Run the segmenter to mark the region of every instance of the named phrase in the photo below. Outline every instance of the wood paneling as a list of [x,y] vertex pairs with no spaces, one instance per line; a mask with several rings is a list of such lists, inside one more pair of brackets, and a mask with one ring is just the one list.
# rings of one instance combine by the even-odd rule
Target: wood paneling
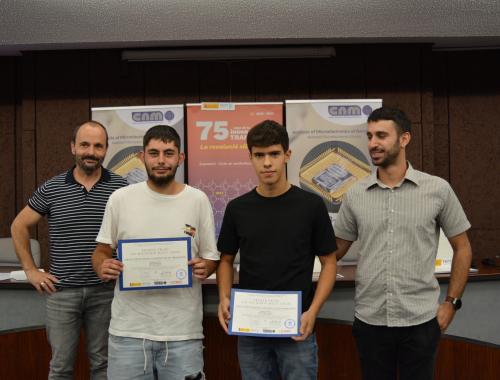
[[5,60],[0,60],[0,136],[0,150],[2,153],[2,158],[0,161],[0,170],[2,181],[0,188],[0,227],[0,236],[10,236],[10,225],[15,215],[16,191],[16,159],[16,87],[16,76],[17,62],[13,57]]
[[500,348],[489,347],[458,340],[446,339],[442,339],[439,344],[435,374],[435,380],[439,379],[468,380],[472,379],[477,380],[492,380],[500,378]]
[[36,73],[36,60],[35,56],[31,54],[27,54],[22,60],[19,80],[20,106],[16,112],[19,117],[16,123],[16,164],[17,168],[16,175],[16,196],[17,198],[16,207],[18,211],[25,206],[28,199],[37,185],[36,170],[37,166],[36,153],[36,101],[35,97]]
[[500,51],[450,53],[448,57],[449,111],[450,180],[472,224],[473,249],[478,257],[497,255],[500,242],[500,220],[497,213],[500,208],[500,198],[497,193],[500,186],[500,129],[498,125],[500,118],[500,76],[497,71],[500,66]]
[[433,95],[432,54],[428,49],[422,48],[421,51],[422,72],[421,87],[421,100],[422,114],[421,118],[422,122],[421,150],[422,164],[422,170],[431,174],[435,174],[434,136],[434,116]]
[[204,353],[205,372],[207,379],[223,379],[240,380],[241,378],[238,361],[237,348],[237,337],[227,335],[223,330],[219,323],[217,318],[213,317],[208,317],[204,319],[204,333],[205,337],[204,344],[205,348]]
[[213,101],[220,102],[225,102],[229,101],[231,92],[231,67],[229,62],[217,62],[211,61],[209,62],[204,62],[198,63],[199,77],[199,97],[201,102]]
[[144,104],[144,67],[140,65],[126,63],[121,60],[121,51],[117,50],[105,51],[94,51],[89,53],[89,65],[88,69],[89,77],[89,87],[90,103],[91,107],[139,106]]
[[310,95],[312,99],[362,99],[366,97],[366,63],[363,53],[363,49],[359,47],[339,46],[336,50],[336,57],[329,59],[320,59],[311,61],[310,66]]
[[255,64],[255,75],[256,101],[280,101],[296,99],[310,99],[309,75],[310,71],[310,61],[306,60],[295,59],[293,60],[280,60],[258,61]]
[[422,125],[421,80],[422,76],[421,49],[417,47],[403,47],[396,49],[390,46],[383,46],[374,45],[365,48],[366,72],[366,94],[368,98],[382,98],[384,105],[403,109],[412,122],[412,138],[407,150],[407,158],[416,169],[422,170]]
[[324,320],[317,322],[316,329],[318,348],[319,372],[319,379],[339,379],[350,380],[361,379],[361,370],[359,364],[359,358],[352,335],[352,326],[347,324],[339,324]]
[[[82,52],[51,52],[37,54],[36,67],[36,140],[37,186],[48,179],[70,168],[73,163],[70,147],[70,141],[73,129],[79,124],[88,119],[90,106],[89,100],[88,53]],[[48,265],[48,227],[45,218],[38,226],[38,236],[42,249],[42,264],[46,269]]]
[[176,62],[155,62],[153,63],[148,63],[144,65],[145,75],[144,85],[145,89],[145,104],[150,105],[157,105],[164,104],[169,105],[199,102],[198,85],[199,81],[198,66],[196,63]]
[[[44,329],[36,329],[38,330],[0,334],[0,356],[2,365],[0,365],[0,379],[19,380],[42,380],[47,379],[49,370],[49,365],[51,354],[45,331]],[[89,379],[89,364],[84,345],[84,337],[82,333],[80,337],[80,344],[77,359],[75,363],[74,378],[77,380],[84,380]]]
[[[0,234],[9,234],[8,227],[15,213],[23,207],[35,186],[72,165],[69,142],[73,127],[90,116],[90,106],[118,106],[152,104],[174,104],[203,101],[283,101],[287,99],[364,98],[383,98],[384,104],[403,108],[411,118],[414,128],[412,141],[408,148],[408,158],[415,166],[450,180],[472,223],[471,237],[475,256],[481,257],[495,253],[500,242],[500,222],[496,211],[500,205],[497,189],[499,185],[500,130],[497,126],[500,115],[500,77],[497,72],[500,62],[500,51],[435,53],[426,45],[339,45],[335,58],[311,60],[298,59],[236,62],[182,62],[126,63],[121,61],[120,50],[34,52],[19,58],[0,58],[0,77],[2,81],[0,108],[1,129],[0,146],[5,155],[0,170],[7,179],[0,191],[0,208],[4,217],[0,223]],[[47,265],[47,225],[42,223],[37,231]]]
[[[475,343],[445,338],[441,339],[438,350],[434,380],[494,380],[500,377],[500,349]],[[2,362],[0,369],[0,378],[12,380],[37,379],[47,379],[50,356],[50,348],[47,342],[44,329],[23,332],[0,334],[0,355]],[[351,325],[337,323],[333,321],[319,320],[316,326],[319,366],[319,380],[335,379],[356,380],[361,379],[361,373]],[[205,345],[204,359],[207,378],[221,380],[241,380],[237,356],[237,338],[224,333],[215,317],[206,317],[204,321]],[[82,335],[80,339],[79,353],[75,366],[75,380],[88,379],[88,365]]]

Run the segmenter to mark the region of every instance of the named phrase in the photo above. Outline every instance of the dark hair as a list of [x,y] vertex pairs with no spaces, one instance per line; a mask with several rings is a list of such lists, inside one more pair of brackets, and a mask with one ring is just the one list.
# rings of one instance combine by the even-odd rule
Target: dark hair
[[397,128],[398,136],[405,132],[411,133],[411,122],[407,116],[402,110],[395,108],[386,107],[382,107],[373,111],[369,116],[367,120],[369,122],[374,122],[384,120],[391,120],[396,124]]
[[247,143],[248,149],[251,153],[253,147],[268,147],[274,145],[280,144],[285,152],[287,152],[289,148],[289,139],[288,134],[285,128],[277,122],[270,120],[266,120],[251,128],[247,135]]
[[167,125],[157,125],[148,129],[143,138],[143,149],[145,149],[151,139],[160,140],[165,143],[173,142],[180,152],[180,137],[176,130],[172,127]]
[[104,125],[97,121],[91,120],[89,120],[77,126],[73,129],[73,133],[72,136],[71,141],[74,145],[76,142],[76,137],[79,130],[79,129],[85,125],[91,125],[95,127],[100,127],[104,130],[106,138],[106,147],[108,147],[108,133]]

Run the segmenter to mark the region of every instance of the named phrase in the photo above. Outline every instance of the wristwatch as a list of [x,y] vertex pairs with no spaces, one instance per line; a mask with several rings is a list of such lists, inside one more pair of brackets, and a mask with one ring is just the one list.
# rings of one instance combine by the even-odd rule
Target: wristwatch
[[459,310],[462,306],[462,302],[460,298],[456,298],[449,296],[448,295],[445,299],[445,302],[450,302],[452,305],[455,311]]

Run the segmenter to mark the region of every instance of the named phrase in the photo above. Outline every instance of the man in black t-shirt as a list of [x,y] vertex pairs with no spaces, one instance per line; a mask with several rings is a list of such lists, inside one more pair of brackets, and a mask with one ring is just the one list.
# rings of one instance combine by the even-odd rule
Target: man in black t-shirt
[[[317,349],[314,328],[316,318],[323,304],[332,290],[336,277],[335,237],[325,204],[320,197],[290,184],[286,179],[285,166],[290,157],[289,142],[285,128],[275,122],[267,120],[257,125],[248,132],[247,141],[251,161],[259,180],[258,186],[253,190],[231,201],[227,206],[218,242],[218,248],[222,255],[217,274],[220,300],[218,314],[220,323],[227,333],[230,314],[230,294],[233,281],[233,264],[236,253],[240,250],[240,288],[255,290],[280,291],[302,291],[302,312],[300,324],[300,336],[289,338],[256,337],[240,336],[238,340],[238,354],[243,380],[276,379],[280,377],[285,380],[297,379],[304,380],[317,378]],[[321,270],[315,293],[312,284],[312,275],[315,256],[320,256]]]

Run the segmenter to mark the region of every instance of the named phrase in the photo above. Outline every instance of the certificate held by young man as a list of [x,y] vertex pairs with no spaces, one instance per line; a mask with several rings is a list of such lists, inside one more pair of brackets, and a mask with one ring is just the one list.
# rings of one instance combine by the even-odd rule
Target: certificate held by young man
[[274,337],[279,338],[286,337],[299,336],[300,327],[301,303],[301,291],[271,291],[231,289],[231,304],[230,308],[231,316],[229,323],[229,334],[234,335],[239,335],[269,337]]
[[118,259],[124,263],[123,271],[120,275],[119,281],[120,289],[124,291],[184,287],[192,287],[192,272],[188,266],[188,261],[191,260],[191,240],[187,237],[174,237],[175,238],[140,239],[120,240],[118,243]]

